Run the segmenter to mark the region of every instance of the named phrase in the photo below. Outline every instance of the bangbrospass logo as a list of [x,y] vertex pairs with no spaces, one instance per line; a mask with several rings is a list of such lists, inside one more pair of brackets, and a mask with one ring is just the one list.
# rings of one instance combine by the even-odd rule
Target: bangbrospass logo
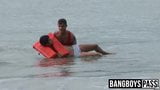
[[113,89],[116,88],[144,88],[149,89],[154,88],[152,89],[157,88],[159,88],[159,79],[109,79],[108,82],[108,87]]

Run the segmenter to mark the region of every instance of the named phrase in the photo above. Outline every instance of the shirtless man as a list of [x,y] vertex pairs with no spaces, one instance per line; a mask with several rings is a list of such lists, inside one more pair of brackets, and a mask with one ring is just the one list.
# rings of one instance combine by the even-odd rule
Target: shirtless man
[[95,51],[102,54],[102,55],[111,54],[107,52],[106,52],[102,49],[98,46],[100,45],[94,44],[83,44],[77,45],[77,41],[75,35],[71,32],[68,30],[67,29],[67,23],[66,19],[62,19],[64,18],[58,20],[58,31],[54,33],[55,36],[63,45],[68,46],[73,46],[73,49],[74,47],[76,51],[77,49],[77,53],[80,52],[82,52]]

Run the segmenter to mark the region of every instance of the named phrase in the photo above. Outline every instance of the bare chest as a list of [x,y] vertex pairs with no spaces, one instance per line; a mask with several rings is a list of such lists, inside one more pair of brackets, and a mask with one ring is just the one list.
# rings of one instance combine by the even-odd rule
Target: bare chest
[[68,38],[68,35],[66,34],[64,35],[58,35],[57,37],[59,41],[63,43],[67,42]]

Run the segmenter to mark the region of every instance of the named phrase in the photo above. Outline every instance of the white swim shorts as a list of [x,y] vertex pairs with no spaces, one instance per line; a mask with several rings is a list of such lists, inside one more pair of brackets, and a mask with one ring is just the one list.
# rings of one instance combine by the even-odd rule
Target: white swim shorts
[[78,44],[74,45],[72,45],[74,51],[74,55],[75,57],[79,57],[81,53],[81,52],[80,48]]

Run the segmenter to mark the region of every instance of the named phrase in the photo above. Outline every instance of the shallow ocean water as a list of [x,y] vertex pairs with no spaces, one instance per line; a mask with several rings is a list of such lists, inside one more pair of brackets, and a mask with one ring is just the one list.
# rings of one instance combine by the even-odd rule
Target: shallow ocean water
[[[160,5],[160,0],[89,0],[75,0],[77,1],[69,0],[44,0],[15,0],[11,3],[10,0],[0,0],[0,37],[1,35],[0,42],[0,89],[3,90],[109,90],[108,85],[108,79],[124,78],[133,79],[160,79],[160,55],[159,57],[160,51],[160,26],[160,10],[159,12]],[[60,18],[66,18],[68,21],[68,29],[73,32],[76,36],[79,44],[88,43],[96,43],[102,47],[106,51],[115,53],[117,54],[98,57],[74,58],[66,58],[53,60],[46,62],[43,56],[38,55],[36,51],[32,47],[33,43],[38,40],[41,35],[56,31],[57,27],[57,20]]]

